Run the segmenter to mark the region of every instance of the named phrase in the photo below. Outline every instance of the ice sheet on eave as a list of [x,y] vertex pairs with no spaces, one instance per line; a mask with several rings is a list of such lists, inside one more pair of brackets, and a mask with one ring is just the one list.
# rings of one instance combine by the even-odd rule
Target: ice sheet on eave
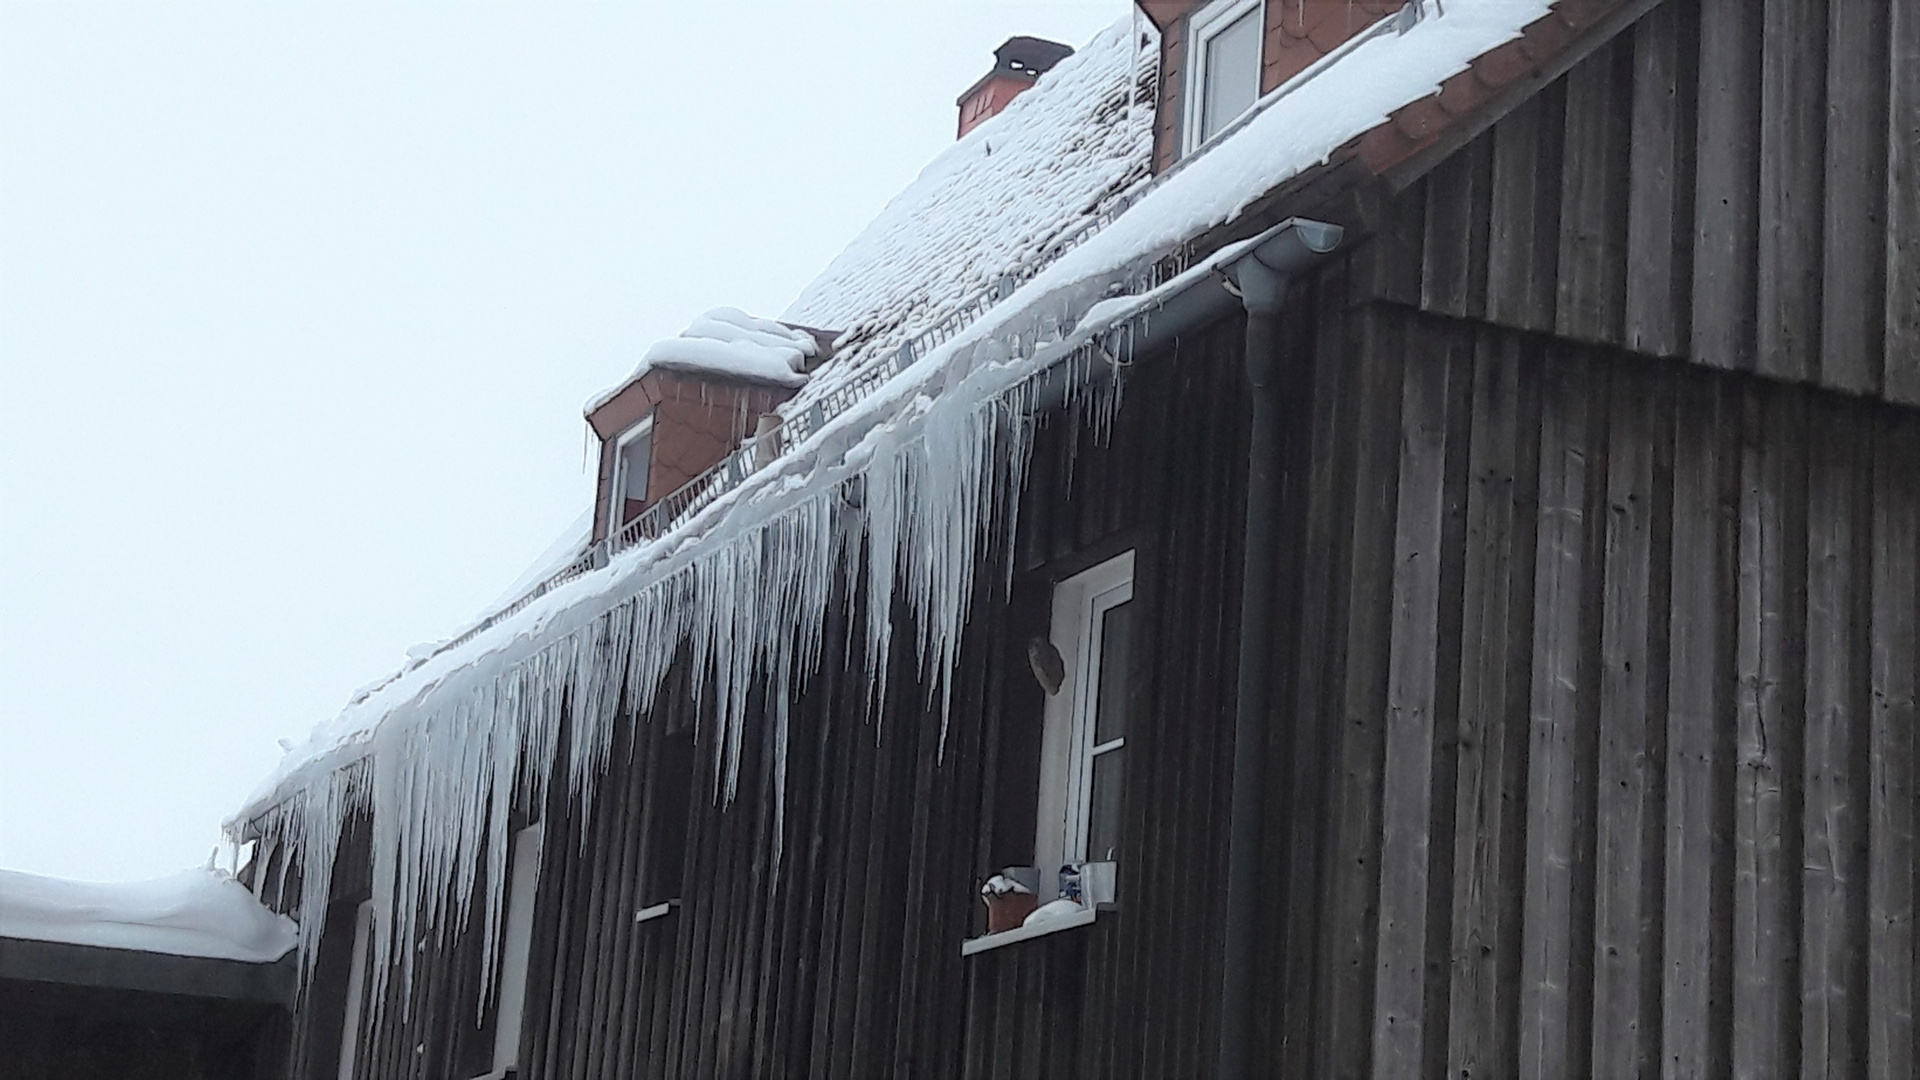
[[105,884],[70,881],[0,870],[0,937],[188,956],[265,963],[278,960],[296,946],[296,924],[258,904],[250,892],[227,875],[214,870],[192,870],[154,881]]
[[[803,443],[786,459],[755,475],[666,536],[616,559],[608,569],[571,582],[455,649],[447,651],[315,728],[307,743],[290,753],[256,791],[241,816],[269,805],[282,786],[356,758],[383,718],[404,705],[416,710],[467,691],[480,676],[520,661],[710,549],[714,537],[747,529],[791,505],[796,492],[826,483],[808,474],[846,475],[862,447],[859,432],[875,430],[926,404],[927,394],[960,381],[952,368],[977,363],[978,344],[1024,331],[1030,314],[1069,301],[1083,313],[1102,297],[1095,285],[1117,270],[1152,257],[1231,219],[1270,190],[1329,158],[1335,149],[1387,119],[1394,110],[1431,93],[1475,58],[1508,41],[1549,10],[1549,0],[1446,0],[1443,16],[1430,14],[1403,34],[1388,34],[1363,44],[1339,63],[1287,93],[1241,129],[1165,180],[1097,235],[1053,264],[983,318]],[[832,303],[849,303],[856,288],[884,291],[854,256],[863,242],[857,241],[787,315],[796,323],[832,314]],[[860,358],[844,353],[816,374],[810,388],[821,386],[829,369]],[[1000,121],[1017,115],[1013,108],[973,133],[988,140]],[[901,197],[880,220],[902,216]],[[1038,87],[1014,102],[1014,108],[1040,92]],[[844,281],[844,293],[820,283]]]

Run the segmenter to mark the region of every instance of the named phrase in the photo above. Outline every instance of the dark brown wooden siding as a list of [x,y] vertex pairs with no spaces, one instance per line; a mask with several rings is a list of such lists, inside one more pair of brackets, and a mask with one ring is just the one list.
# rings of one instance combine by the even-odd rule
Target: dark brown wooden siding
[[1920,404],[1920,186],[1912,164],[1920,132],[1920,18],[1904,0],[1668,0],[1416,184],[1404,224],[1414,267],[1386,295],[1440,313],[1853,392]]
[[1291,716],[1293,797],[1286,864],[1323,866],[1318,919],[1301,915],[1311,896],[1274,906],[1269,1055],[1290,1075],[1780,1075],[1910,1075],[1916,1048],[1910,1008],[1915,990],[1913,721],[1920,420],[1898,407],[1377,306],[1356,313],[1345,346],[1321,350],[1313,474],[1346,477],[1318,488],[1307,518],[1311,570],[1298,625],[1324,652],[1303,657]]
[[[1285,532],[1270,548],[1284,567],[1270,802],[1258,1048],[1276,1076],[1739,1074],[1909,1075],[1915,1056],[1914,691],[1920,656],[1920,421],[1899,407],[1383,305],[1344,309],[1338,270],[1299,305]],[[995,828],[1014,725],[1018,610],[990,588],[977,597],[946,746],[906,654],[871,714],[861,679],[830,664],[802,697],[794,717],[777,865],[770,745],[750,737],[739,799],[723,806],[705,757],[693,776],[680,904],[669,917],[636,924],[661,838],[664,748],[694,716],[682,690],[622,736],[591,809],[553,804],[525,1056],[526,1076],[1041,1076],[1072,1066],[1117,1078],[1201,1075],[1210,1061],[1218,955],[1243,432],[1233,323],[1140,367],[1109,445],[1080,441],[1070,474],[1066,423],[1044,440],[1015,571],[1047,578],[1131,545],[1155,646],[1132,683],[1145,717],[1131,755],[1120,905],[1091,926],[962,959],[960,941],[981,928],[974,887],[1031,827]],[[467,993],[458,974],[428,985],[408,1024],[376,1037],[380,1076],[438,1075],[405,1060],[456,1053]],[[859,627],[834,622],[827,656]]]

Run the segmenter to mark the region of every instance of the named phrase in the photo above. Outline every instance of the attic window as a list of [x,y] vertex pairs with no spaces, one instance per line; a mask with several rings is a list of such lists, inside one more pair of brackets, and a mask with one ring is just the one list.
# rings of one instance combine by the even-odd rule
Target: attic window
[[625,525],[639,515],[647,504],[651,465],[653,417],[647,416],[618,437],[612,490],[617,521],[608,531]]
[[1214,0],[1191,16],[1189,79],[1187,89],[1186,148],[1189,152],[1208,142],[1249,110],[1258,98],[1265,8],[1261,0]]

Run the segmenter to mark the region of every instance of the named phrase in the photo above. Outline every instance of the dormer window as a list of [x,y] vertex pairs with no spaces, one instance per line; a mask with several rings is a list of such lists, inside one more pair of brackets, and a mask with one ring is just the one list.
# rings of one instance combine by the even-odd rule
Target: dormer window
[[1190,21],[1189,72],[1187,91],[1186,150],[1191,152],[1215,137],[1247,112],[1258,99],[1264,30],[1264,0],[1214,0],[1194,13]]
[[631,521],[642,512],[647,504],[652,461],[654,418],[650,413],[618,437],[615,459],[616,472],[612,489],[618,497],[616,530]]

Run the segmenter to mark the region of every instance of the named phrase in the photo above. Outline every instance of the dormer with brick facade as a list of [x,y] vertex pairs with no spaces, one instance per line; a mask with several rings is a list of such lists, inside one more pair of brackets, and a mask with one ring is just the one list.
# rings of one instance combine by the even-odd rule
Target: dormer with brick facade
[[601,443],[593,534],[595,543],[616,535],[652,506],[708,471],[761,429],[777,421],[773,411],[807,381],[806,372],[825,358],[832,335],[752,317],[732,309],[719,309],[697,319],[684,334],[654,345],[630,379],[588,405],[585,416]]
[[959,116],[958,137],[964,137],[977,126],[1001,112],[1017,96],[1032,86],[1040,76],[1074,52],[1071,47],[1044,39],[1016,35],[997,49],[995,67],[958,98]]
[[1161,73],[1155,130],[1154,169],[1160,172],[1213,140],[1265,98],[1388,16],[1405,8],[1405,0],[1136,0],[1142,12],[1161,30]]

